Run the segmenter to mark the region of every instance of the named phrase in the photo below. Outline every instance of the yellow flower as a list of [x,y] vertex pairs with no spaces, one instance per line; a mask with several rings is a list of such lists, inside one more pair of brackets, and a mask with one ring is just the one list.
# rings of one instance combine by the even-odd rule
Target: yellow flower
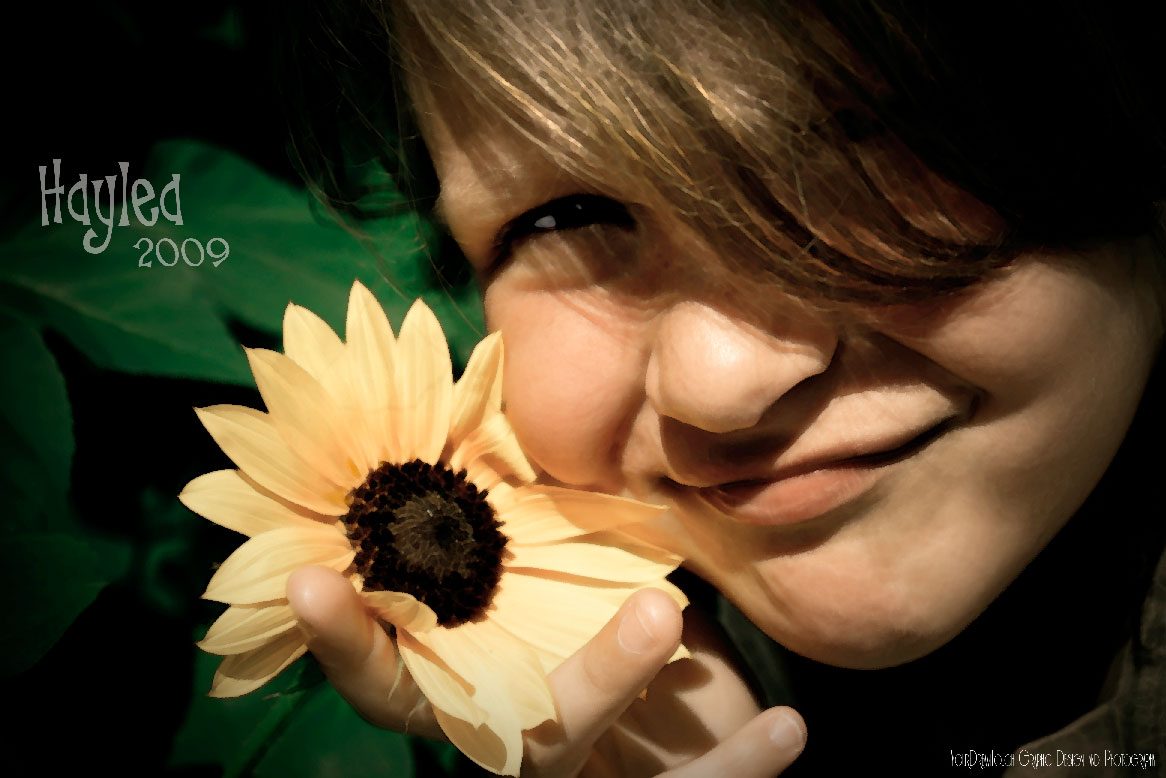
[[317,315],[290,304],[284,318],[284,353],[249,349],[247,355],[267,412],[227,404],[197,410],[200,420],[238,469],[213,472],[192,480],[179,497],[187,507],[211,521],[250,537],[216,570],[203,597],[230,605],[199,644],[207,652],[226,656],[211,686],[211,696],[232,697],[257,689],[306,652],[305,640],[286,598],[286,580],[296,568],[321,564],[346,574],[370,611],[396,628],[398,652],[450,740],[475,761],[494,772],[516,775],[522,758],[522,731],[557,716],[546,675],[599,631],[631,593],[648,586],[664,589],[683,607],[685,596],[663,578],[680,562],[675,556],[628,540],[617,529],[656,515],[661,509],[618,497],[536,484],[536,476],[501,409],[502,340],[491,334],[475,348],[462,378],[454,385],[448,348],[436,318],[421,301],[412,306],[396,339],[383,311],[367,288],[356,282],[350,294],[344,343]]

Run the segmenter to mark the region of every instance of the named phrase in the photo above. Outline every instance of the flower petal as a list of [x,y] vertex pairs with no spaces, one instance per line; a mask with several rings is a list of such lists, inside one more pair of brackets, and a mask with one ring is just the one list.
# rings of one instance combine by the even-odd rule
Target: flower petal
[[[331,327],[310,310],[289,303],[284,319],[284,353],[312,376],[331,397],[335,407],[335,425],[356,433],[362,429],[363,415],[353,398],[348,377],[349,369],[345,345]],[[362,462],[364,472],[374,468],[381,460],[367,457]],[[361,449],[355,454],[368,453]]]
[[237,466],[263,487],[290,501],[325,515],[341,516],[349,509],[344,501],[347,491],[321,476],[289,447],[265,413],[249,408],[232,405],[219,405],[195,410],[199,418],[218,445]]
[[258,388],[268,410],[268,417],[292,449],[299,453],[330,481],[347,489],[355,487],[364,479],[364,456],[356,454],[353,442],[342,437],[336,424],[337,408],[332,396],[305,370],[289,357],[268,349],[245,349]]
[[500,333],[495,332],[487,336],[474,348],[464,372],[454,387],[453,407],[449,438],[455,447],[487,416],[501,411],[503,347]]
[[[479,457],[468,462],[464,466],[467,480],[475,485],[479,491],[489,491],[492,496],[496,495],[501,487],[507,487],[511,492],[513,488],[504,483],[498,471]],[[498,502],[496,498],[491,500],[491,504],[497,508]]]
[[515,727],[503,728],[501,734],[486,724],[475,726],[435,708],[434,713],[440,727],[453,744],[475,763],[496,774],[517,776],[521,765],[523,744],[521,731]]
[[433,707],[466,722],[474,728],[486,721],[486,712],[472,700],[473,687],[465,680],[459,677],[435,651],[416,640],[412,634],[404,631],[398,631],[397,648],[411,676]]
[[394,365],[397,360],[397,343],[383,309],[369,290],[358,281],[354,283],[350,292],[346,323],[346,347],[348,358],[348,379],[354,400],[364,413],[364,447],[368,468],[373,468],[383,461],[400,461],[399,447],[395,442],[390,409],[395,391]]
[[283,323],[283,339],[284,353],[326,387],[330,378],[343,373],[344,344],[330,326],[310,310],[289,302],[285,312]]
[[448,346],[440,325],[432,312],[421,300],[417,300],[410,309],[402,325],[398,342],[399,358],[396,376],[399,410],[394,413],[403,461],[418,459],[430,464],[437,463],[448,437],[453,393],[452,370]]
[[594,533],[575,539],[553,544],[539,545],[508,544],[510,558],[504,562],[507,568],[533,568],[608,581],[626,583],[646,583],[664,578],[680,565],[682,558],[662,550],[638,543],[611,533]]
[[449,629],[441,628],[412,636],[420,643],[428,647],[458,675],[474,687],[473,701],[490,714],[505,708],[514,708],[522,729],[532,727],[556,716],[555,704],[546,675],[533,651],[510,633],[502,629],[490,619],[468,623]]
[[545,485],[525,485],[515,489],[510,504],[500,511],[504,525],[503,531],[517,544],[534,544],[555,542],[650,519],[664,512],[666,508],[610,495]]
[[[519,639],[554,657],[560,662],[573,654],[596,635],[615,614],[627,598],[643,587],[594,586],[581,583],[508,572],[503,577],[494,595],[493,606],[489,612],[491,619]],[[651,583],[651,588],[658,588],[669,594],[683,609],[687,604],[687,598],[670,582],[662,580]]]
[[483,459],[502,475],[514,475],[524,482],[533,481],[536,475],[520,446],[508,419],[502,413],[489,415],[472,431],[455,450],[450,460],[450,466],[455,472],[463,468],[469,468],[476,460]]
[[203,650],[211,654],[230,655],[244,653],[258,648],[284,632],[296,627],[296,618],[290,606],[285,603],[250,607],[231,606],[214,622],[198,645]]
[[299,629],[293,629],[286,632],[257,649],[227,657],[220,665],[214,677],[209,696],[222,698],[240,696],[261,687],[306,652],[306,641]]
[[207,473],[191,481],[177,497],[188,508],[199,515],[221,526],[241,533],[250,537],[266,531],[291,526],[319,527],[321,522],[295,512],[279,502],[261,493],[244,479],[237,470],[228,469]]
[[[494,510],[496,514],[500,519],[504,516],[505,506],[511,502],[515,488],[506,482],[499,480],[493,486],[489,487],[487,497],[489,503]],[[481,491],[485,488],[480,486],[478,481],[472,481]]]
[[355,555],[346,538],[337,528],[322,525],[318,527],[292,527],[272,530],[255,536],[238,547],[219,568],[209,582],[204,598],[233,605],[251,605],[285,598],[287,577],[298,568],[313,565],[321,565],[344,571],[352,561]]
[[436,614],[426,605],[405,592],[383,591],[363,591],[360,595],[380,618],[403,630],[410,632],[424,632],[436,627],[437,621]]

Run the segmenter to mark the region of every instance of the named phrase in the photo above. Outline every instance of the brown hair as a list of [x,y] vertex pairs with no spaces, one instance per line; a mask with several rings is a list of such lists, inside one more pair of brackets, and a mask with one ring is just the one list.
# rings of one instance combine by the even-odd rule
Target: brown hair
[[1094,8],[1061,5],[1055,19],[1015,13],[1003,20],[978,9],[961,15],[946,3],[915,10],[897,2],[766,2],[762,0],[396,0],[370,6],[393,41],[396,63],[416,89],[433,90],[450,79],[466,87],[483,116],[511,124],[572,175],[601,192],[615,184],[636,186],[653,205],[671,210],[745,273],[760,272],[794,293],[813,299],[901,303],[963,288],[1026,249],[1112,240],[1149,231],[1156,220],[1151,204],[1166,192],[1159,68],[1153,64],[1152,20],[1115,19]]

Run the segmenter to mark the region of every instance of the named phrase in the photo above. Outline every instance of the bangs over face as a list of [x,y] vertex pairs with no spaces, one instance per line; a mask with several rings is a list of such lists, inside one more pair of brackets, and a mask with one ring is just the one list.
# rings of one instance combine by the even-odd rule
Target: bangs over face
[[610,0],[585,4],[542,0],[399,0],[390,4],[394,38],[410,88],[422,103],[442,105],[441,92],[454,84],[485,122],[504,121],[585,188],[618,198],[634,191],[640,205],[675,216],[708,242],[733,272],[769,282],[810,300],[877,303],[911,302],[967,286],[1009,259],[1003,222],[991,209],[931,171],[877,119],[870,102],[887,90],[823,18],[797,5],[756,2],[666,3],[659,0]]

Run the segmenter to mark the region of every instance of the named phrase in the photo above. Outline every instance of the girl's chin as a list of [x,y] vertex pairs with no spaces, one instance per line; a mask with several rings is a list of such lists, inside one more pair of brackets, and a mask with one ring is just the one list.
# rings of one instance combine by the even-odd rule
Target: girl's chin
[[785,608],[782,614],[753,614],[752,619],[766,634],[791,651],[821,663],[851,669],[880,669],[901,665],[918,659],[934,651],[952,639],[966,625],[947,618],[920,619],[917,612],[910,618],[895,618],[893,614],[879,614],[876,608],[865,606],[862,602],[852,601],[852,608],[842,609],[836,606],[828,611],[808,606],[799,613],[796,603],[782,603]]
[[777,641],[796,653],[820,663],[849,669],[864,670],[882,669],[901,665],[918,659],[932,652],[946,642],[944,638],[938,637],[929,640],[921,636],[908,635],[889,629],[873,633],[842,632],[833,634],[807,636],[794,634]]
[[787,646],[797,653],[821,663],[849,669],[864,670],[876,670],[902,665],[920,658],[930,653],[943,644],[942,640],[921,642],[917,640],[884,640],[868,643],[856,643],[851,640],[808,644],[804,650],[798,650],[792,646]]

